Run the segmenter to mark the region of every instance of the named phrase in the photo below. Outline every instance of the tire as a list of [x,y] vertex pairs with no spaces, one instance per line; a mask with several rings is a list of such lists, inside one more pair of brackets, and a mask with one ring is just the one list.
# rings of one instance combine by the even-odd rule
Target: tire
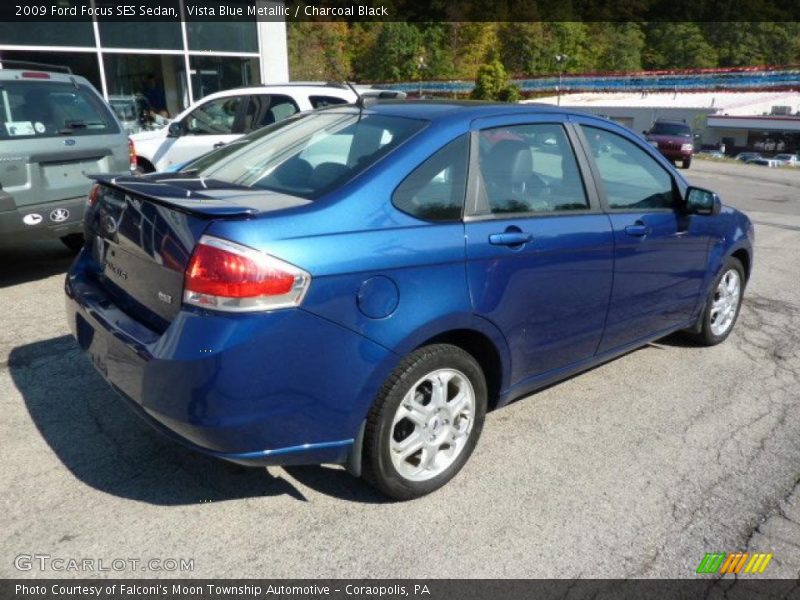
[[80,233],[75,233],[64,236],[60,238],[61,242],[72,252],[77,253],[81,250],[84,244],[84,235]]
[[[362,477],[386,495],[398,500],[408,500],[428,494],[443,486],[459,472],[473,451],[482,430],[487,404],[487,385],[482,369],[471,355],[458,347],[446,344],[436,344],[417,349],[401,362],[380,390],[366,420],[362,465]],[[435,394],[433,382],[445,383],[443,395]],[[460,397],[459,406],[455,407],[453,402]],[[403,458],[400,453],[401,448],[408,456]]]
[[689,169],[691,164],[691,159],[684,159],[682,162],[682,168],[685,169]]
[[[745,276],[744,269],[740,261],[730,256],[725,262],[719,274],[715,279],[707,297],[703,311],[701,326],[699,332],[689,334],[691,338],[701,345],[710,346],[720,344],[728,337],[734,326],[739,314],[745,286]],[[722,280],[730,276],[738,279],[738,294],[726,304],[720,301],[723,297],[722,286],[729,291],[730,285],[721,285]],[[729,306],[732,313],[728,313],[726,322],[718,321],[720,317],[720,306]]]

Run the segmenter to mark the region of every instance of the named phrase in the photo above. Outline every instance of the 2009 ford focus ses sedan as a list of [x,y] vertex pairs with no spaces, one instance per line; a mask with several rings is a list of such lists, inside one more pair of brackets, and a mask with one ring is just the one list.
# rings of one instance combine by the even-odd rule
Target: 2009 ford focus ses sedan
[[690,187],[668,161],[632,132],[609,121],[542,106],[416,102],[337,107],[291,117],[177,173],[100,179],[90,193],[85,245],[66,280],[68,319],[78,342],[113,387],[151,424],[186,445],[214,456],[249,465],[342,463],[390,496],[403,499],[427,494],[450,480],[468,460],[481,432],[486,411],[680,329],[709,346],[725,340],[735,323],[752,263],[753,228],[745,215],[724,206],[711,191]]

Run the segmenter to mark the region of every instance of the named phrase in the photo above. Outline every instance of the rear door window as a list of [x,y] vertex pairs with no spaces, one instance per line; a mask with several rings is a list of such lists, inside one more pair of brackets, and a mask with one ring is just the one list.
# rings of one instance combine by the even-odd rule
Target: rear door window
[[340,98],[331,96],[313,95],[309,97],[310,103],[314,109],[321,108],[334,105],[347,104],[348,102],[347,100]]
[[86,86],[63,82],[43,82],[7,81],[0,83],[0,140],[27,138],[50,137],[68,135],[80,136],[118,133],[119,129],[109,109],[97,95]]
[[264,94],[250,96],[243,118],[241,131],[235,131],[235,133],[248,133],[252,131],[281,121],[298,112],[299,108],[294,100],[289,96],[277,94],[268,95]]

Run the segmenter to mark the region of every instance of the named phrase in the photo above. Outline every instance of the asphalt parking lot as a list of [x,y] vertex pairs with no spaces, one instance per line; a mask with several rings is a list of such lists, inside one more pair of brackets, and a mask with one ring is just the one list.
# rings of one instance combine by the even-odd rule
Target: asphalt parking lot
[[247,469],[190,453],[153,433],[115,397],[69,336],[63,310],[62,283],[71,256],[56,243],[0,249],[0,383],[2,468],[0,472],[0,577],[58,577],[63,572],[15,569],[16,556],[38,554],[77,559],[194,559],[192,573],[140,571],[67,573],[71,576],[312,577],[691,577],[706,552],[762,551],[775,554],[764,576],[800,577],[800,191],[800,171],[695,161],[687,175],[693,183],[718,190],[726,202],[747,211],[756,224],[757,245],[754,270],[739,321],[729,341],[715,348],[699,348],[674,335],[490,414],[477,450],[463,472],[440,492],[410,503],[391,503],[337,467]]

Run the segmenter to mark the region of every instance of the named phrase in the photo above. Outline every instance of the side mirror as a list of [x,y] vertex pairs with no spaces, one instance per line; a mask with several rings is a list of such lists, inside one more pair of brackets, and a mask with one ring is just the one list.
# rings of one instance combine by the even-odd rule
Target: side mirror
[[714,192],[706,189],[690,186],[686,192],[686,207],[688,212],[692,214],[707,215],[716,215],[720,213],[722,208],[722,204],[718,195]]
[[180,137],[186,134],[186,127],[182,121],[174,121],[168,125],[168,137]]

